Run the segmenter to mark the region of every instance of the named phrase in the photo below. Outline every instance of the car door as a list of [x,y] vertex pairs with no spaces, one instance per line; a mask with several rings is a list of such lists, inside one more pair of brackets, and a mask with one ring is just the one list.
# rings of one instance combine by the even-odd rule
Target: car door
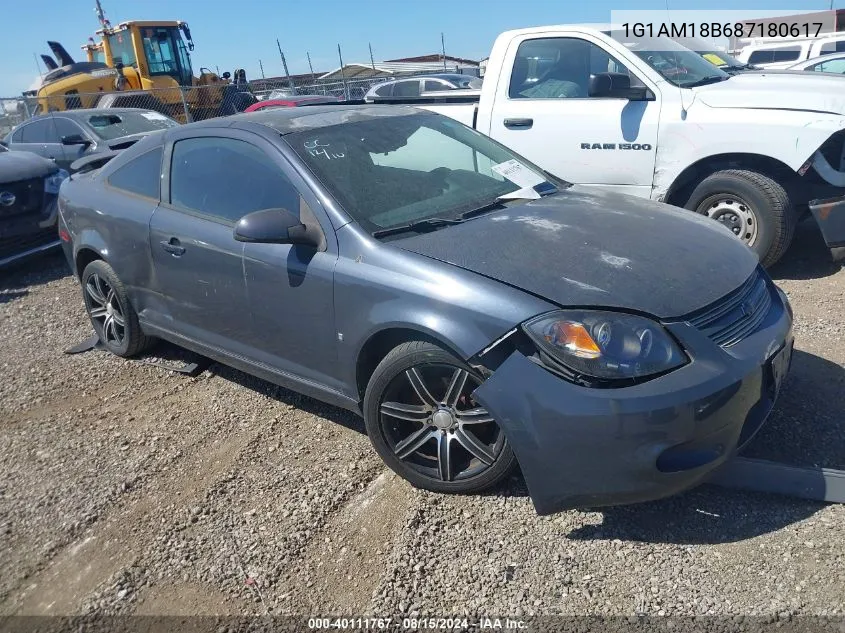
[[821,61],[806,67],[805,70],[819,72],[823,72],[845,74],[845,58],[838,58],[836,59]]
[[337,335],[335,327],[333,292],[334,271],[338,257],[335,233],[319,200],[275,147],[267,146],[265,169],[255,168],[250,175],[249,186],[263,194],[261,205],[285,209],[297,215],[316,239],[320,247],[304,245],[246,243],[243,252],[243,266],[252,321],[249,339],[253,356],[273,370],[325,385],[338,391],[342,389],[337,363]]
[[252,210],[249,197],[235,178],[232,161],[238,156],[231,146],[245,141],[219,136],[220,129],[203,131],[188,130],[174,136],[166,148],[162,178],[163,199],[150,220],[149,240],[155,274],[155,286],[162,303],[155,325],[197,342],[231,353],[245,355],[244,332],[251,327],[242,263],[243,243],[233,240],[233,226],[240,217]]
[[407,80],[401,80],[394,83],[393,86],[392,96],[397,97],[416,97],[420,96],[420,79],[409,79]]
[[[69,170],[71,163],[87,154],[94,146],[94,140],[83,129],[80,125],[71,119],[57,114],[53,116],[56,134],[59,140],[61,149],[56,161],[63,169]],[[90,142],[87,144],[67,144],[62,143],[62,139],[71,136],[78,136]]]
[[26,124],[19,130],[20,136],[16,133],[13,137],[13,149],[32,152],[49,159],[59,162],[63,160],[63,147],[58,136],[52,114],[47,114]]
[[426,79],[423,83],[423,92],[439,91],[443,91],[455,89],[455,86],[445,81],[437,79]]
[[[277,148],[257,135],[237,130],[211,130],[176,139],[171,148],[170,171],[166,178],[170,196],[159,206],[150,223],[150,240],[162,295],[168,296],[171,319],[169,328],[187,337],[237,355],[277,373],[303,377],[326,384],[336,372],[332,277],[337,254],[333,231],[330,243],[311,208],[323,213],[311,191],[304,187],[305,198],[286,173],[287,164]],[[234,240],[233,228],[238,219],[251,212],[271,208],[286,208],[306,220],[310,230],[318,231],[323,238],[321,249],[283,244],[248,244]]]
[[623,72],[630,75],[632,85],[642,85],[643,81],[603,48],[600,41],[586,35],[562,37],[521,36],[514,39],[506,53],[503,68],[508,69],[497,85],[489,128],[480,130],[557,176],[574,183],[607,186],[625,192],[649,196],[653,180],[660,107],[659,92],[653,101],[631,101],[621,98],[593,98],[588,95],[588,82],[591,74],[603,72]]

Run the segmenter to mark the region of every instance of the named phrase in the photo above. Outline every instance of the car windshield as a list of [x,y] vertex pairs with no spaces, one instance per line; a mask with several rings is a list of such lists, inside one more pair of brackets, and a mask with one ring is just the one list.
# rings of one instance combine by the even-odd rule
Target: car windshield
[[696,38],[677,38],[674,40],[681,45],[695,52],[707,61],[717,67],[724,70],[745,68],[747,64],[738,60],[727,53],[716,49],[707,41]]
[[121,137],[175,127],[179,125],[176,121],[160,113],[153,111],[131,112],[108,113],[89,115],[86,121],[98,137],[104,140],[112,140]]
[[614,32],[613,36],[668,81],[673,84],[682,88],[688,88],[727,80],[731,76],[697,53],[668,38],[625,38],[623,34]]
[[538,197],[537,190],[552,192],[561,181],[550,182],[544,172],[485,136],[453,120],[433,114],[410,114],[378,117],[289,134],[283,137],[357,222],[370,232],[436,219],[455,219],[468,212],[497,202],[499,198]]

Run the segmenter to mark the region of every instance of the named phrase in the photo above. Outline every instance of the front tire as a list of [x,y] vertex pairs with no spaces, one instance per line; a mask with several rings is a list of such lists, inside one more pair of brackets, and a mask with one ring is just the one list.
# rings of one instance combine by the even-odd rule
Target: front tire
[[515,464],[515,457],[501,428],[481,405],[472,400],[471,394],[483,380],[476,372],[449,352],[431,343],[420,341],[412,341],[397,346],[383,359],[374,372],[367,387],[364,402],[365,425],[373,446],[388,467],[416,487],[438,492],[453,493],[475,493],[493,486],[507,477]]
[[792,241],[797,219],[786,191],[781,185],[769,177],[757,172],[748,170],[721,170],[707,177],[696,186],[684,207],[721,222],[756,253],[764,267],[770,267],[783,256]]
[[105,261],[95,260],[88,264],[82,273],[81,284],[86,310],[97,335],[104,346],[115,355],[122,357],[130,357],[139,353],[149,346],[151,340],[144,335],[139,324],[137,315],[129,300],[124,287],[114,271]]

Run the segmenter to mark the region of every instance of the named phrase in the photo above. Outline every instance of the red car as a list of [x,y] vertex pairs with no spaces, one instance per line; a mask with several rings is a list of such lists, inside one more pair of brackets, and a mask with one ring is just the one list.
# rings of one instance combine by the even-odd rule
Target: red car
[[247,112],[251,112],[268,109],[286,107],[295,107],[304,105],[336,103],[343,100],[333,96],[311,95],[299,95],[297,96],[292,96],[281,99],[275,99],[260,101],[250,106],[243,111]]

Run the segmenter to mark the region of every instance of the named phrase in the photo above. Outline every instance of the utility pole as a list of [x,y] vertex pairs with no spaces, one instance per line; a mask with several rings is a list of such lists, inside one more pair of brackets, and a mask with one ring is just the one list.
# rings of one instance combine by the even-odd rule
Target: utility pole
[[103,28],[109,28],[109,21],[106,19],[104,11],[102,8],[100,0],[95,0],[96,4],[96,8],[95,10],[97,14],[98,20]]
[[340,69],[342,84],[343,82],[344,98],[345,100],[349,100],[349,92],[348,87],[345,76],[344,69],[344,65],[342,57],[340,44],[338,44],[338,53],[340,64]]
[[[310,52],[306,51],[306,55],[311,75],[313,85],[316,90],[317,83],[317,79],[314,72],[312,62],[310,56]],[[322,88],[323,94],[326,94],[326,90],[324,86]]]
[[277,46],[279,51],[283,66],[290,90],[292,95],[296,95],[296,91],[294,83],[289,73],[284,54],[282,51],[279,40],[277,38]]
[[33,51],[33,56],[36,64],[37,72],[39,77],[43,77],[45,75],[44,74],[41,69],[40,63],[39,63],[37,54]]
[[443,63],[444,73],[447,69],[446,62],[445,41],[444,34],[445,33],[441,32],[441,43],[442,53]]
[[262,62],[259,58],[260,73],[261,72],[262,79],[265,79],[265,75]]

